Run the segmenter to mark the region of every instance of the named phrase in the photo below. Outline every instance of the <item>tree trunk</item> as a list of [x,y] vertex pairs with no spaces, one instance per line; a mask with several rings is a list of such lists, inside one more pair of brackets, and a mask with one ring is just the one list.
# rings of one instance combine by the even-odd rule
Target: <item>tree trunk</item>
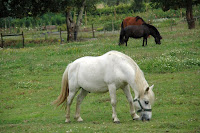
[[192,5],[192,1],[191,0],[187,0],[186,3],[186,17],[188,25],[189,30],[190,29],[194,29],[195,27],[195,20],[193,18]]
[[74,25],[75,25],[72,19],[71,12],[71,8],[68,8],[66,12],[66,19],[67,33],[67,42],[72,41],[74,37],[74,33],[73,35],[74,31]]
[[79,11],[78,16],[74,30],[74,39],[76,42],[77,38],[80,24],[82,20],[83,13],[86,1],[87,0],[83,0],[83,2]]
[[118,6],[120,2],[120,0],[117,0],[116,2],[116,6]]
[[68,42],[71,41],[75,40],[76,42],[77,38],[77,37],[79,29],[80,24],[82,20],[83,13],[86,1],[87,0],[83,0],[82,4],[79,10],[78,16],[76,22],[73,21],[71,13],[71,7],[68,7],[66,11],[66,17],[67,33],[67,40]]

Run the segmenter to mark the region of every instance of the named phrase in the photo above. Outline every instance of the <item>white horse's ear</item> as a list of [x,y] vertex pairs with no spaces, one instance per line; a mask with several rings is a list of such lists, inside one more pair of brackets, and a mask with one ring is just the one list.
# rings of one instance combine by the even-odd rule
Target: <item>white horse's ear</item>
[[153,90],[154,84],[149,88],[152,90]]

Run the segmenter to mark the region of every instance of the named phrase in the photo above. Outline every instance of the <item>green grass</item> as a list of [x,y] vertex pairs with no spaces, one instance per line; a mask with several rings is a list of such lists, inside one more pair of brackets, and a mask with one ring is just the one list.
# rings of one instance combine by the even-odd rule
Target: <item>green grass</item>
[[[0,132],[88,132],[86,133],[103,132],[109,133],[118,132],[200,132],[200,109],[200,95],[199,91],[200,87],[199,81],[200,77],[200,73],[199,69],[200,63],[200,38],[200,28],[192,30],[188,30],[185,25],[176,25],[172,30],[169,28],[160,28],[159,30],[163,38],[161,45],[156,45],[153,38],[148,38],[148,47],[142,47],[142,40],[129,39],[128,47],[122,46],[117,46],[119,34],[106,34],[106,36],[101,36],[97,39],[83,42],[74,42],[63,45],[57,43],[49,45],[45,44],[37,45],[32,43],[26,44],[25,48],[6,48],[0,50],[1,57],[0,60],[0,72],[1,76],[0,85]],[[73,118],[75,111],[75,106],[76,100],[74,100],[71,110],[71,123],[65,124],[65,111],[51,105],[51,102],[56,99],[60,92],[61,78],[67,64],[82,56],[96,56],[101,55],[110,50],[115,50],[120,51],[128,55],[135,60],[143,71],[146,79],[150,85],[155,84],[154,90],[156,99],[153,109],[153,116],[151,122],[132,121],[129,112],[129,106],[125,96],[121,90],[117,90],[117,111],[121,124],[114,124],[111,118],[112,112],[109,95],[108,93],[102,94],[90,94],[83,100],[81,114],[84,122],[80,123],[76,122]]]

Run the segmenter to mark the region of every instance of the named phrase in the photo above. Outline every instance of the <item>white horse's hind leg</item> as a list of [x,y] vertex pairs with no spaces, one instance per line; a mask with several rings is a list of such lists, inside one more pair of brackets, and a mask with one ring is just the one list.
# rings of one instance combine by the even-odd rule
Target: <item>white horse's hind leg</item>
[[111,100],[112,110],[113,112],[112,117],[114,121],[114,123],[119,123],[120,122],[118,118],[117,119],[116,106],[116,101],[117,103],[116,98],[116,86],[114,84],[110,84],[109,86],[108,84],[108,87],[110,95]]
[[83,121],[83,120],[80,115],[80,105],[85,97],[88,93],[88,91],[85,91],[83,88],[80,93],[77,97],[76,111],[75,116],[74,118],[79,122]]
[[130,107],[130,113],[133,120],[138,120],[139,118],[139,117],[135,112],[135,110],[133,104],[133,99],[130,91],[130,87],[128,84],[127,86],[123,88],[123,90],[129,103]]
[[70,107],[73,101],[74,97],[76,94],[78,90],[79,89],[71,89],[71,92],[69,88],[69,96],[67,98],[67,109],[66,118],[65,122],[68,123],[70,122]]

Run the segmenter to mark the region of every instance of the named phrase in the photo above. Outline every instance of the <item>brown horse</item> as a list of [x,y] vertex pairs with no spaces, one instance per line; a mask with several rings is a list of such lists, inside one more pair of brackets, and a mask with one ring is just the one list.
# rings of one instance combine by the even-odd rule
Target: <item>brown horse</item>
[[141,17],[137,16],[135,17],[127,17],[122,21],[121,26],[120,37],[119,41],[119,45],[124,44],[124,41],[122,33],[123,33],[124,28],[130,25],[141,25],[145,23],[146,23]]

